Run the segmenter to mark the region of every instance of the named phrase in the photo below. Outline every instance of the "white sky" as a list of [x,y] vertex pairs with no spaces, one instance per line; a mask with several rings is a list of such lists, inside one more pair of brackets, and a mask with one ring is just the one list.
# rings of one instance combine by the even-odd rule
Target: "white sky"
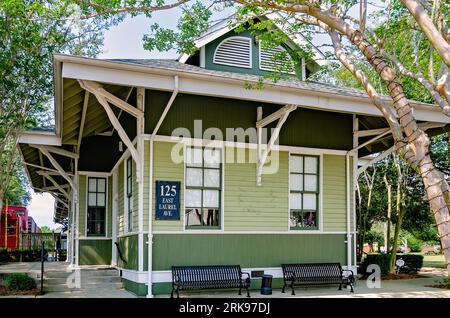
[[[143,47],[143,38],[144,34],[149,33],[149,28],[151,24],[156,23],[163,27],[176,28],[178,18],[180,15],[180,8],[167,11],[163,11],[154,13],[152,18],[148,18],[141,16],[126,19],[120,24],[105,32],[104,48],[103,53],[99,55],[99,58],[107,59],[118,58],[142,59],[161,58],[177,58],[178,54],[174,51],[168,52],[152,52],[146,51]],[[49,194],[36,194],[32,191],[32,200],[28,208],[29,214],[34,218],[39,227],[45,225],[54,228],[59,226],[53,222],[54,198]],[[222,13],[215,13],[215,19],[226,16]],[[358,13],[357,8],[353,8],[352,16]],[[369,7],[369,13],[374,9]]]

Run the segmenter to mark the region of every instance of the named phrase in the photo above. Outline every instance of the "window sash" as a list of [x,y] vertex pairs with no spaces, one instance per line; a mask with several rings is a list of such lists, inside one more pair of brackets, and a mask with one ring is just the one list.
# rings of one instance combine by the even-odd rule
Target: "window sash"
[[[197,209],[200,211],[202,221],[204,218],[204,210],[217,210],[217,219],[218,225],[189,225],[186,223],[186,228],[217,229],[221,227],[221,221],[222,189],[223,182],[222,177],[222,162],[212,164],[204,159],[205,153],[205,149],[213,149],[206,147],[186,147],[186,152],[194,153],[194,149],[201,149],[201,165],[199,162],[189,163],[186,159],[185,164],[185,170],[187,175],[188,169],[202,169],[201,185],[189,185],[186,176],[185,185],[186,190],[185,195],[189,192],[187,190],[201,190],[200,202],[200,206],[185,206],[185,218],[188,211]],[[218,198],[217,207],[204,206],[204,196],[206,191],[218,191]],[[219,176],[218,181],[218,186],[209,186],[205,185],[205,171],[218,171]],[[219,148],[214,148],[215,151],[220,151],[219,158],[222,158],[222,153],[223,149]]]
[[[296,172],[290,171],[290,180],[292,175],[301,176],[302,180],[302,190],[292,190],[292,184],[290,184],[289,195],[290,208],[289,215],[289,222],[291,230],[319,230],[319,219],[320,181],[320,156],[290,154],[291,157],[302,157],[301,164],[302,164],[301,171],[303,172]],[[295,214],[300,214],[303,220],[307,214],[311,212],[314,213],[314,220],[315,226],[292,226],[291,221]],[[315,173],[306,172],[306,168],[305,163],[309,157],[316,158],[316,162]],[[305,206],[305,194],[308,198],[311,195],[315,195],[315,209],[308,208],[308,206]],[[309,189],[306,182],[307,176],[315,176],[316,189]],[[294,207],[292,206],[291,195],[300,195],[300,205]]]

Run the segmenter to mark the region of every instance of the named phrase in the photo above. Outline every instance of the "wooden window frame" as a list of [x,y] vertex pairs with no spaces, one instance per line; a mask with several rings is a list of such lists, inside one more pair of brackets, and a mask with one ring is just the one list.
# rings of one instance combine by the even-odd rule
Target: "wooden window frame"
[[[299,194],[302,196],[301,209],[294,209],[289,205],[289,230],[294,231],[320,231],[320,204],[320,179],[321,174],[320,167],[320,159],[321,159],[319,155],[313,155],[292,153],[288,156],[297,157],[302,157],[302,172],[292,172],[289,166],[289,180],[291,179],[291,175],[302,175],[302,190],[291,190],[291,183],[289,182],[289,201],[290,203],[290,197],[292,193]],[[306,213],[312,212],[315,213],[315,227],[307,227],[291,226],[290,221],[293,212],[296,213],[301,213],[303,220]],[[316,194],[316,210],[308,209],[304,209],[304,194]],[[309,191],[305,190],[305,175],[311,175],[316,176],[317,180],[317,184],[316,191]],[[309,173],[305,172],[305,158],[312,157],[317,159],[317,169],[316,173]],[[290,165],[290,157],[289,159],[289,165]]]
[[[222,158],[222,148],[217,148],[194,146],[187,146],[185,151],[191,151],[194,149],[202,149],[202,166],[197,166],[189,165],[189,163],[185,162],[185,198],[187,195],[187,190],[201,190],[201,207],[190,207],[184,206],[184,216],[186,220],[185,225],[185,230],[220,230],[222,226],[222,214],[223,212],[221,208],[222,204],[222,195],[223,187],[222,172],[223,167],[222,160],[221,161],[218,168],[212,167],[205,167],[204,154],[205,149],[213,149],[220,150],[220,158]],[[216,226],[192,225],[187,225],[186,212],[187,209],[201,209],[201,220],[203,220],[203,210],[209,208],[203,206],[203,192],[206,190],[219,191],[218,200],[218,217],[217,215],[218,225]],[[187,186],[187,169],[202,169],[202,186]],[[205,177],[205,170],[219,170],[219,187],[210,187],[204,186]],[[186,197],[185,200],[186,203]]]
[[[108,185],[108,181],[106,177],[88,176],[87,179],[87,196],[86,225],[86,237],[107,237],[107,209]],[[97,194],[104,194],[105,198],[104,205],[102,206],[96,205],[91,207],[89,200],[89,194],[93,194],[91,193],[96,193],[96,204],[97,202]],[[103,208],[104,217],[103,221],[99,220],[89,220],[89,209],[92,208],[98,209]],[[104,233],[98,234],[94,234],[88,233],[90,223],[95,223],[98,222],[104,222]],[[105,182],[105,192],[98,192],[98,180],[103,179]],[[90,191],[90,180],[95,178],[96,182],[96,191]]]
[[126,191],[125,195],[127,208],[127,232],[132,232],[133,230],[133,175],[133,160],[131,156],[126,160],[126,181],[125,179],[126,185]]

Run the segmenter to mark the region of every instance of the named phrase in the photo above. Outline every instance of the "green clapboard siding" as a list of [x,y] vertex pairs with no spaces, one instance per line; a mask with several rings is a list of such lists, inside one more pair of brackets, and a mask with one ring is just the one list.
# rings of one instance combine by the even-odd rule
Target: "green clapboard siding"
[[108,239],[109,240],[79,240],[79,258],[80,256],[79,265],[111,265],[112,242]]
[[346,251],[345,234],[339,234],[250,234],[194,234],[190,235],[176,234],[158,234],[154,236],[153,255],[153,270],[168,270],[174,265],[200,265],[223,264],[239,264],[243,267],[255,268],[262,267],[280,267],[282,263],[297,262],[338,262],[345,263]]
[[118,235],[123,235],[124,233],[124,221],[125,223],[124,216],[124,164],[123,162],[119,164],[118,173],[118,202],[117,223],[117,231]]
[[144,145],[144,183],[143,206],[143,216],[144,226],[143,224],[144,231],[148,231],[149,217],[150,212],[149,214],[150,209],[149,204],[149,188],[150,184],[149,180],[150,176],[150,142],[145,140]]
[[118,240],[119,248],[126,263],[124,263],[118,255],[117,261],[118,267],[127,269],[136,270],[138,269],[138,235],[129,235],[131,236],[119,237]]
[[[329,155],[323,155],[323,209],[324,213],[323,218],[323,223],[324,231],[346,231],[347,227],[346,210],[346,161],[345,156]],[[353,226],[353,200],[354,194],[351,186],[350,188],[351,225]],[[350,183],[352,179],[352,162],[350,159]]]
[[345,156],[323,155],[323,208],[324,212],[323,217],[323,225],[325,231],[346,231],[346,185]]
[[136,164],[134,160],[132,160],[132,170],[133,168],[132,181],[133,185],[132,186],[133,198],[132,196],[133,202],[133,213],[132,217],[133,231],[134,232],[138,231],[138,204],[139,194],[138,185],[136,177]]
[[[262,177],[262,186],[256,186],[256,164],[248,162],[249,151],[253,159],[256,154],[256,150],[245,150],[246,163],[227,163],[224,170],[225,177],[224,180],[224,222],[226,231],[283,231],[287,230],[288,222],[288,193],[289,189],[288,172],[288,152],[272,152],[271,157],[273,158],[274,166],[278,165],[277,173],[271,174],[264,174]],[[235,151],[233,162],[237,161],[237,151],[242,151],[234,149]],[[233,149],[228,147],[226,151],[227,156]]]
[[[184,198],[184,190],[181,191],[180,200],[180,220],[173,221],[171,220],[155,220],[155,183],[157,180],[166,181],[180,181],[182,190],[184,187],[184,163],[174,163],[171,156],[172,147],[177,143],[167,142],[154,142],[154,159],[153,182],[153,189],[152,194],[153,206],[151,207],[153,216],[153,231],[178,231],[183,229],[184,205],[183,206]],[[147,223],[143,226],[148,229]],[[183,155],[182,150],[180,155]],[[148,189],[146,191],[148,194]]]
[[81,236],[85,236],[86,234],[85,229],[86,231],[86,216],[87,210],[86,212],[87,200],[86,196],[87,192],[87,177],[84,175],[79,175],[79,235]]

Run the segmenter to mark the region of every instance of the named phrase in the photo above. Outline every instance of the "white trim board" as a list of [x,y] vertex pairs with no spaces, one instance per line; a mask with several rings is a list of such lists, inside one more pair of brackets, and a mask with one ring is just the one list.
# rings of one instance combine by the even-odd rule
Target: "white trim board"
[[[181,142],[185,144],[192,144],[198,146],[224,147],[229,148],[246,148],[256,150],[257,148],[257,143],[246,143],[227,141],[215,140],[211,140],[195,138],[183,138],[168,136],[160,135],[156,135],[153,141],[164,142],[169,142],[176,143]],[[336,150],[332,149],[312,148],[291,146],[275,145],[273,151],[279,151],[294,152],[303,154],[308,155],[319,155],[323,154],[330,155],[338,155],[345,156],[348,152],[345,150]],[[146,134],[142,136],[144,140],[150,140],[150,135]],[[354,157],[354,152],[349,155]]]
[[[55,61],[64,62],[62,77],[75,79],[88,80],[126,86],[136,86],[165,91],[173,91],[173,76],[179,75],[179,93],[186,93],[256,101],[283,105],[290,104],[298,105],[309,108],[348,113],[354,113],[363,115],[382,116],[381,112],[373,105],[367,97],[350,96],[333,92],[323,92],[312,89],[286,86],[281,83],[267,83],[262,90],[248,89],[244,86],[246,82],[252,82],[252,80],[245,81],[241,79],[230,78],[227,73],[221,74],[205,74],[184,70],[152,67],[127,63],[60,55],[55,55]],[[438,106],[411,101],[417,120],[450,123],[450,119],[442,113]]]

